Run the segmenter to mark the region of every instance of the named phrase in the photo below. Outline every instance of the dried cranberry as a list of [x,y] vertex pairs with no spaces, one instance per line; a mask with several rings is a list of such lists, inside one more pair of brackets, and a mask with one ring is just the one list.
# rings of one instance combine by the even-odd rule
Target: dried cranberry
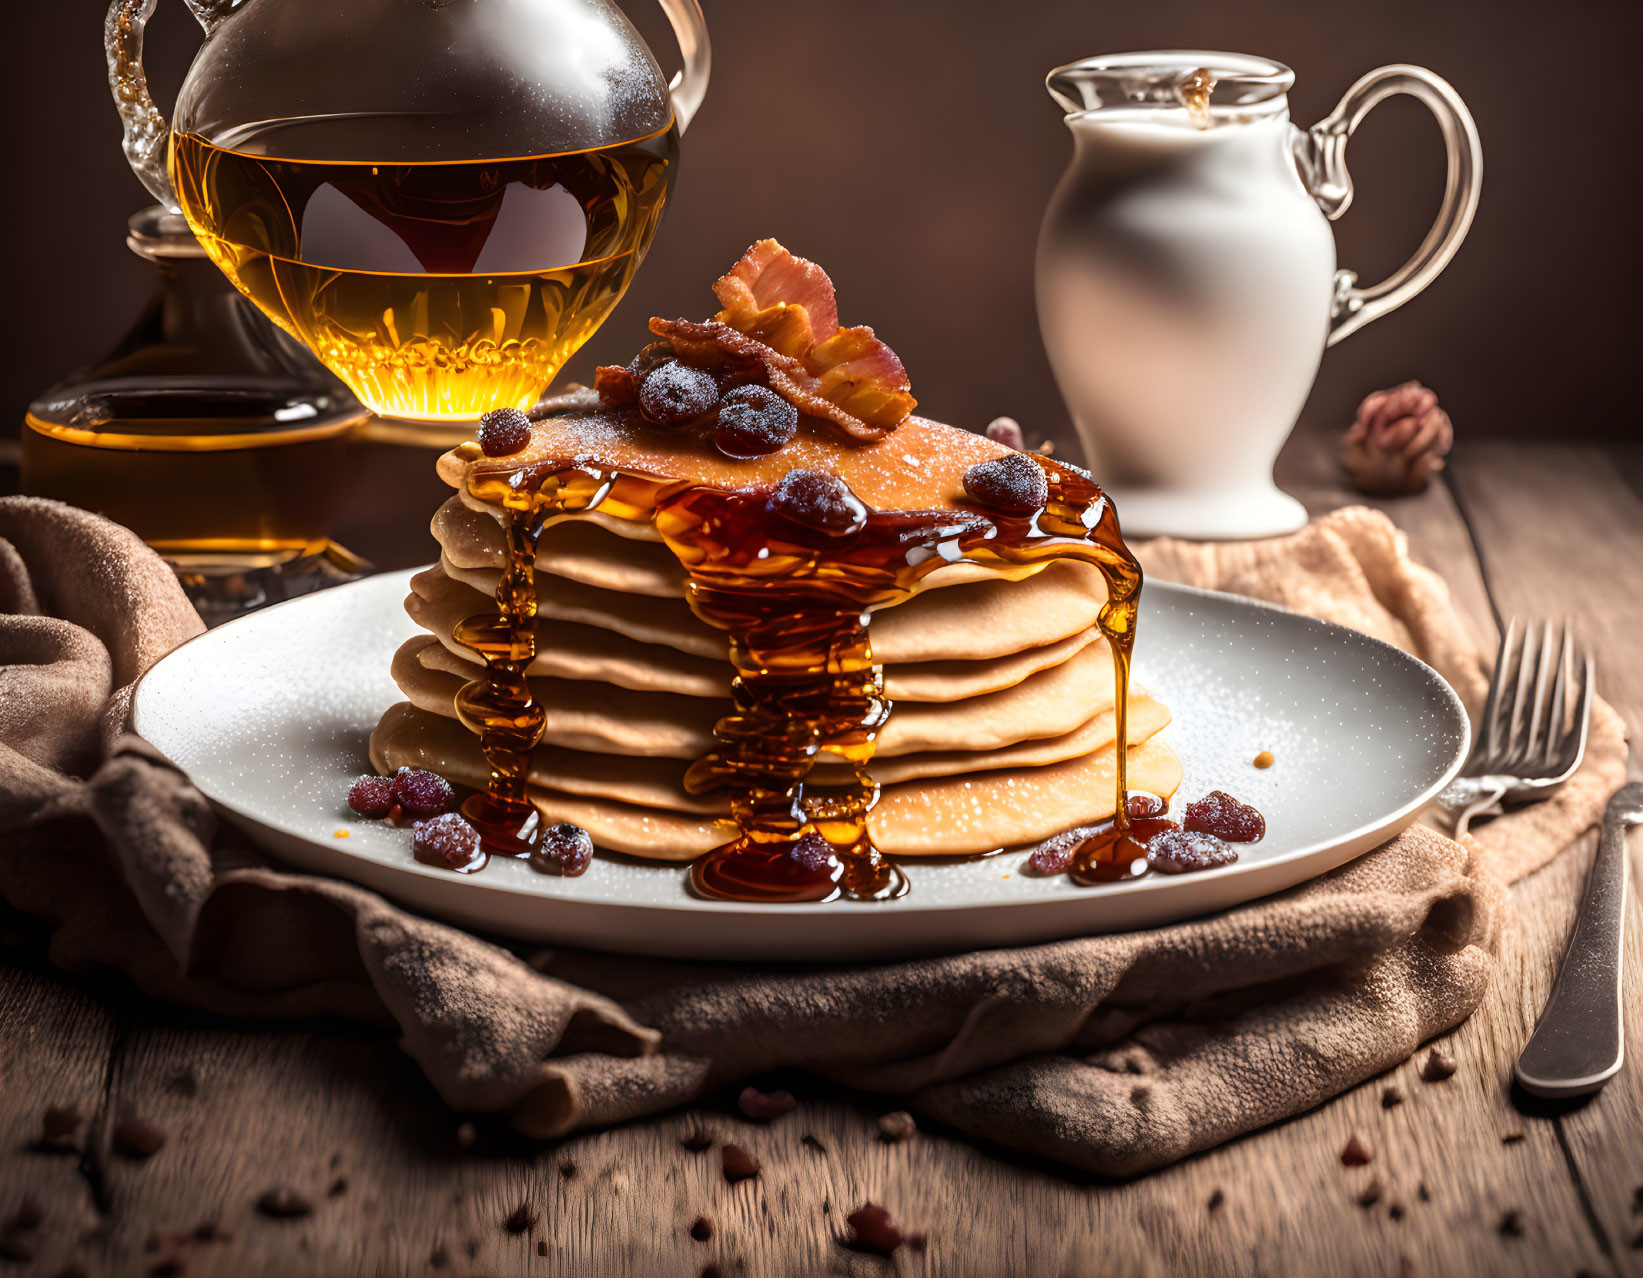
[[305,1196],[286,1186],[277,1186],[264,1192],[256,1201],[257,1210],[267,1217],[275,1219],[292,1219],[307,1216],[312,1210],[312,1205]]
[[963,485],[967,494],[977,502],[1006,513],[1024,515],[1042,509],[1048,501],[1049,487],[1044,469],[1027,454],[1013,452],[1006,456],[971,466],[963,474]]
[[366,774],[359,777],[350,788],[347,799],[349,807],[363,817],[378,818],[387,816],[395,801],[393,794],[394,778]]
[[416,822],[413,828],[413,848],[417,858],[427,863],[458,871],[467,869],[481,856],[479,832],[466,820],[453,812]]
[[798,415],[796,409],[783,397],[763,386],[749,385],[727,392],[721,403],[717,425],[713,434],[713,443],[724,455],[737,459],[750,459],[775,453],[793,439],[797,431]]
[[543,873],[553,873],[568,877],[576,877],[586,872],[591,862],[595,846],[587,830],[570,823],[561,823],[546,830],[542,844],[531,853],[531,864]]
[[712,410],[719,400],[718,388],[712,376],[701,370],[673,360],[658,364],[639,378],[638,400],[641,412],[648,420],[665,425],[677,425],[693,420]]
[[739,1095],[738,1106],[747,1117],[756,1121],[766,1121],[796,1108],[796,1101],[790,1092],[779,1090],[766,1092],[749,1085]]
[[1209,869],[1235,862],[1239,853],[1218,838],[1206,833],[1181,829],[1169,829],[1156,834],[1147,842],[1147,862],[1154,869],[1165,874],[1177,874]]
[[803,527],[838,537],[853,535],[866,526],[868,509],[841,479],[823,472],[794,469],[786,474],[770,499],[771,508],[786,519]]
[[1028,857],[1028,866],[1034,873],[1048,876],[1064,872],[1070,864],[1079,846],[1087,837],[1096,832],[1099,827],[1087,826],[1065,831],[1040,843]]
[[482,416],[479,423],[478,442],[485,455],[492,457],[508,456],[520,452],[529,442],[531,434],[529,418],[521,409],[509,407],[490,411]]
[[1260,812],[1221,791],[1212,791],[1202,799],[1187,806],[1183,822],[1184,828],[1213,835],[1228,842],[1252,842],[1260,840],[1266,832],[1265,820]]
[[48,1107],[44,1112],[42,1120],[42,1141],[47,1144],[56,1144],[72,1138],[78,1130],[82,1119],[77,1107],[70,1105]]
[[809,832],[800,836],[790,847],[788,854],[791,859],[806,871],[818,874],[827,869],[834,856],[833,846],[822,836],[813,832]]
[[739,1146],[728,1144],[721,1149],[721,1163],[724,1177],[728,1182],[733,1183],[758,1176],[761,1170],[760,1165],[755,1158]]
[[392,782],[392,797],[406,815],[415,818],[431,817],[447,812],[453,803],[455,795],[453,787],[439,774],[426,770],[404,767],[397,772]]
[[870,1201],[848,1214],[846,1220],[851,1232],[846,1244],[855,1249],[889,1256],[907,1240],[906,1235],[894,1221],[887,1209]]
[[879,1116],[877,1123],[881,1140],[886,1143],[899,1143],[909,1139],[917,1132],[916,1123],[911,1114],[906,1111],[893,1111]]
[[152,1123],[137,1117],[125,1117],[115,1124],[111,1133],[111,1142],[114,1149],[125,1157],[135,1160],[145,1160],[155,1154],[166,1142],[166,1134]]

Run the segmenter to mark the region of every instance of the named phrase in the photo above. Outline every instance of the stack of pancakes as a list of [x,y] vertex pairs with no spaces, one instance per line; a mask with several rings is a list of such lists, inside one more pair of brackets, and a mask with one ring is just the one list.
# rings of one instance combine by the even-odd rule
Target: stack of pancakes
[[[1114,808],[1114,673],[1110,649],[1095,626],[1107,590],[1096,568],[1065,560],[1006,574],[972,564],[949,564],[928,575],[910,599],[873,612],[868,633],[894,707],[869,770],[883,790],[868,826],[880,850],[893,855],[962,855],[1033,843],[1074,826],[1111,816]],[[681,783],[688,765],[713,747],[713,723],[731,707],[727,635],[696,618],[686,601],[687,574],[650,525],[595,511],[550,523],[537,547],[538,653],[527,674],[548,717],[528,775],[532,796],[550,819],[582,825],[601,848],[658,860],[689,861],[732,836],[725,793],[688,794]],[[507,465],[590,455],[609,465],[725,486],[775,484],[790,469],[826,470],[843,478],[865,503],[877,510],[961,510],[963,469],[1007,450],[975,434],[914,417],[872,445],[844,444],[806,418],[798,439],[771,458],[736,462],[619,413],[584,411],[533,423],[533,442]],[[407,611],[428,634],[408,641],[394,657],[393,676],[408,699],[387,712],[371,739],[372,763],[384,773],[405,764],[429,768],[479,789],[489,776],[476,739],[455,717],[454,698],[463,684],[484,674],[482,661],[453,638],[453,627],[469,616],[491,612],[504,549],[501,516],[465,491],[471,469],[499,465],[467,443],[441,459],[441,475],[459,491],[433,518],[441,562],[414,578]],[[1180,762],[1155,735],[1170,719],[1166,708],[1133,686],[1129,702],[1129,787],[1169,796],[1180,782]],[[823,763],[810,776],[816,786],[844,780],[839,765]]]

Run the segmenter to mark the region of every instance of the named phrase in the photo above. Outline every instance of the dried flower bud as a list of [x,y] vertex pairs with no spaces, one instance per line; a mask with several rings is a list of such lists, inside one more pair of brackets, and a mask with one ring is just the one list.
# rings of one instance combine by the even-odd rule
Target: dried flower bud
[[1423,490],[1432,476],[1441,470],[1454,438],[1449,415],[1439,406],[1435,392],[1413,380],[1390,389],[1376,392],[1364,399],[1346,435],[1341,456],[1342,465],[1355,487],[1371,496],[1410,496]]

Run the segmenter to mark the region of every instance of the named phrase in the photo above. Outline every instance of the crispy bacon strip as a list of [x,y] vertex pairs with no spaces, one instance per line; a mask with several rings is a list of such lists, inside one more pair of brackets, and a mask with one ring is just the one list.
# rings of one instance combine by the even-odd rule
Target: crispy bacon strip
[[[789,252],[774,239],[756,242],[733,268],[716,282],[713,290],[724,308],[714,320],[720,327],[757,343],[771,356],[758,355],[743,343],[736,352],[762,359],[772,374],[772,385],[804,411],[833,420],[855,439],[876,439],[901,424],[916,405],[902,361],[867,327],[840,329],[834,287],[821,267]],[[716,340],[699,333],[687,340],[695,342]],[[819,411],[816,402],[830,404],[835,411]],[[774,379],[779,369],[785,384],[779,386]],[[652,331],[663,334],[653,321]]]
[[[812,375],[800,361],[782,354],[765,343],[716,320],[701,322],[652,318],[650,331],[669,341],[682,359],[699,366],[714,367],[728,360],[755,362],[764,366],[770,387],[802,412],[833,422],[852,438],[865,443],[881,438],[893,428],[871,424],[821,393],[821,380]],[[896,421],[905,419],[904,411]]]
[[714,283],[713,290],[724,309],[716,318],[745,333],[756,336],[781,353],[800,359],[811,347],[832,337],[839,329],[835,290],[830,279],[818,265],[793,255],[772,238],[756,242],[727,274]]

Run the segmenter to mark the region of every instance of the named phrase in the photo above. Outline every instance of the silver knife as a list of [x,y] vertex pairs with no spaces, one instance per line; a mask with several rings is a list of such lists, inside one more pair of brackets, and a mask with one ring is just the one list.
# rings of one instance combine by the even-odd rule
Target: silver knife
[[1548,1002],[1514,1070],[1517,1081],[1529,1093],[1548,1098],[1568,1098],[1594,1093],[1619,1071],[1625,1058],[1621,991],[1626,889],[1628,873],[1627,831],[1643,821],[1643,783],[1633,782],[1616,793],[1607,805],[1599,845],[1578,911],[1574,929]]

